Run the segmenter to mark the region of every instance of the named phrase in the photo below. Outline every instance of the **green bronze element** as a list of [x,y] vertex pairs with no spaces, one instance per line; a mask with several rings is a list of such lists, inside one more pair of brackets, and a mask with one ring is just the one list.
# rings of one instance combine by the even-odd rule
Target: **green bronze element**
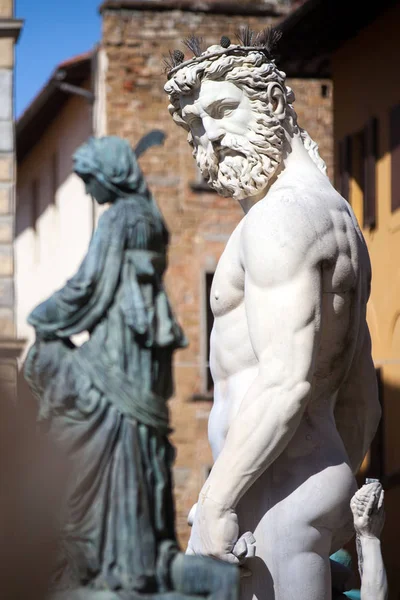
[[330,556],[332,580],[332,600],[361,600],[360,590],[351,588],[351,587],[355,580],[352,568],[352,561],[350,553],[346,549],[341,549]]
[[[174,451],[168,440],[169,420],[167,401],[173,393],[172,360],[174,351],[187,345],[186,339],[174,316],[163,283],[167,260],[168,232],[165,223],[141,172],[134,153],[127,142],[117,137],[91,138],[74,154],[74,169],[98,203],[109,203],[110,207],[101,217],[87,254],[75,276],[30,314],[28,321],[36,330],[36,339],[25,362],[25,376],[39,403],[39,420],[42,426],[66,448],[75,467],[70,481],[62,543],[52,591],[57,599],[134,600],[140,597],[177,599],[217,596],[223,600],[236,600],[238,572],[235,567],[204,557],[185,556],[180,553],[176,540],[171,474]],[[85,331],[89,332],[89,339],[79,347],[73,344],[71,336]]]

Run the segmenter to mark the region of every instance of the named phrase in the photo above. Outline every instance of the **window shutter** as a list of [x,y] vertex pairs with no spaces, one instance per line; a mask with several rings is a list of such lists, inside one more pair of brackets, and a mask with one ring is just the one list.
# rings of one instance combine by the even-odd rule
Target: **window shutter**
[[367,124],[364,130],[364,135],[363,146],[364,150],[363,157],[364,191],[363,214],[363,227],[375,228],[376,224],[376,166],[378,151],[378,119],[372,118]]
[[390,111],[390,140],[391,162],[391,204],[392,212],[399,208],[400,208],[400,103]]
[[339,170],[340,174],[339,189],[340,193],[344,198],[350,202],[350,183],[352,168],[352,141],[351,136],[346,136],[339,144]]

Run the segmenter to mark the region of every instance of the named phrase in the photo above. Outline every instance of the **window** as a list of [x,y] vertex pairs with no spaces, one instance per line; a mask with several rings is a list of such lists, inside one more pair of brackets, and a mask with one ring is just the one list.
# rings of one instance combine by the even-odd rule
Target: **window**
[[349,197],[351,201],[351,205],[358,221],[361,225],[363,221],[364,191],[364,183],[365,179],[364,174],[364,156],[365,152],[364,147],[364,130],[362,130],[352,135],[351,140],[351,165]]
[[322,84],[321,87],[321,97],[324,98],[328,98],[329,96],[329,88],[327,84]]
[[350,196],[350,182],[352,171],[352,141],[351,136],[346,136],[339,144],[339,175],[338,188],[340,193],[346,200],[351,201]]
[[210,300],[211,289],[214,273],[206,273],[205,278],[206,278],[205,285],[205,305],[206,309],[205,311],[206,317],[205,321],[206,325],[205,329],[206,331],[206,378],[205,376],[206,384],[206,391],[210,393],[213,389],[213,381],[209,364],[210,348],[210,338],[214,320],[214,317],[211,309]]
[[363,187],[363,227],[374,228],[376,225],[376,165],[378,153],[378,120],[375,118],[371,118],[365,127],[363,137]]
[[400,207],[400,103],[390,111],[390,140],[391,162],[391,207],[392,213]]
[[350,202],[357,218],[364,228],[374,228],[376,224],[376,165],[378,154],[378,122],[377,118],[371,118],[362,130],[346,137],[339,143],[339,170],[337,186],[342,196]]

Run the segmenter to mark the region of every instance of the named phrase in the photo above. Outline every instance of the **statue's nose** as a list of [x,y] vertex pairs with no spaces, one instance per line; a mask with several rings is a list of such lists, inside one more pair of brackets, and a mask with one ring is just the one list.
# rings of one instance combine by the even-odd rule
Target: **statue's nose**
[[213,119],[209,117],[209,118],[203,120],[203,124],[208,138],[210,142],[214,143],[221,140],[224,136],[224,132],[221,127],[220,124]]

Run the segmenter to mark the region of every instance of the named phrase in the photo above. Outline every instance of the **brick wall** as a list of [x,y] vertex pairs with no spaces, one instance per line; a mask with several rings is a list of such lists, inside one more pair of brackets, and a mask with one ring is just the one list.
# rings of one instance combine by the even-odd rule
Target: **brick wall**
[[[200,397],[206,390],[206,341],[205,272],[213,272],[229,235],[241,218],[241,210],[233,200],[222,198],[213,193],[193,192],[190,185],[198,178],[185,133],[172,122],[167,110],[167,97],[163,90],[164,79],[162,59],[170,50],[181,46],[180,41],[192,33],[203,37],[207,45],[218,42],[223,33],[234,39],[234,32],[239,25],[247,23],[257,30],[269,24],[276,24],[278,16],[254,16],[228,15],[186,10],[141,10],[104,8],[103,13],[103,45],[108,61],[106,88],[107,133],[119,135],[135,144],[141,136],[153,128],[163,129],[167,136],[165,146],[151,150],[143,158],[141,164],[148,181],[166,219],[171,235],[167,286],[173,304],[190,342],[189,348],[176,354],[175,364],[176,394],[170,404],[174,431],[172,441],[178,449],[174,473],[177,508],[177,526],[181,542],[185,544],[188,534],[186,515],[196,499],[212,461],[207,439],[207,423],[211,402]],[[321,153],[331,168],[332,164],[331,131],[332,123],[330,83],[313,80],[292,82],[297,98],[296,105],[300,123],[320,143]],[[321,98],[321,84],[328,86],[328,97]]]

